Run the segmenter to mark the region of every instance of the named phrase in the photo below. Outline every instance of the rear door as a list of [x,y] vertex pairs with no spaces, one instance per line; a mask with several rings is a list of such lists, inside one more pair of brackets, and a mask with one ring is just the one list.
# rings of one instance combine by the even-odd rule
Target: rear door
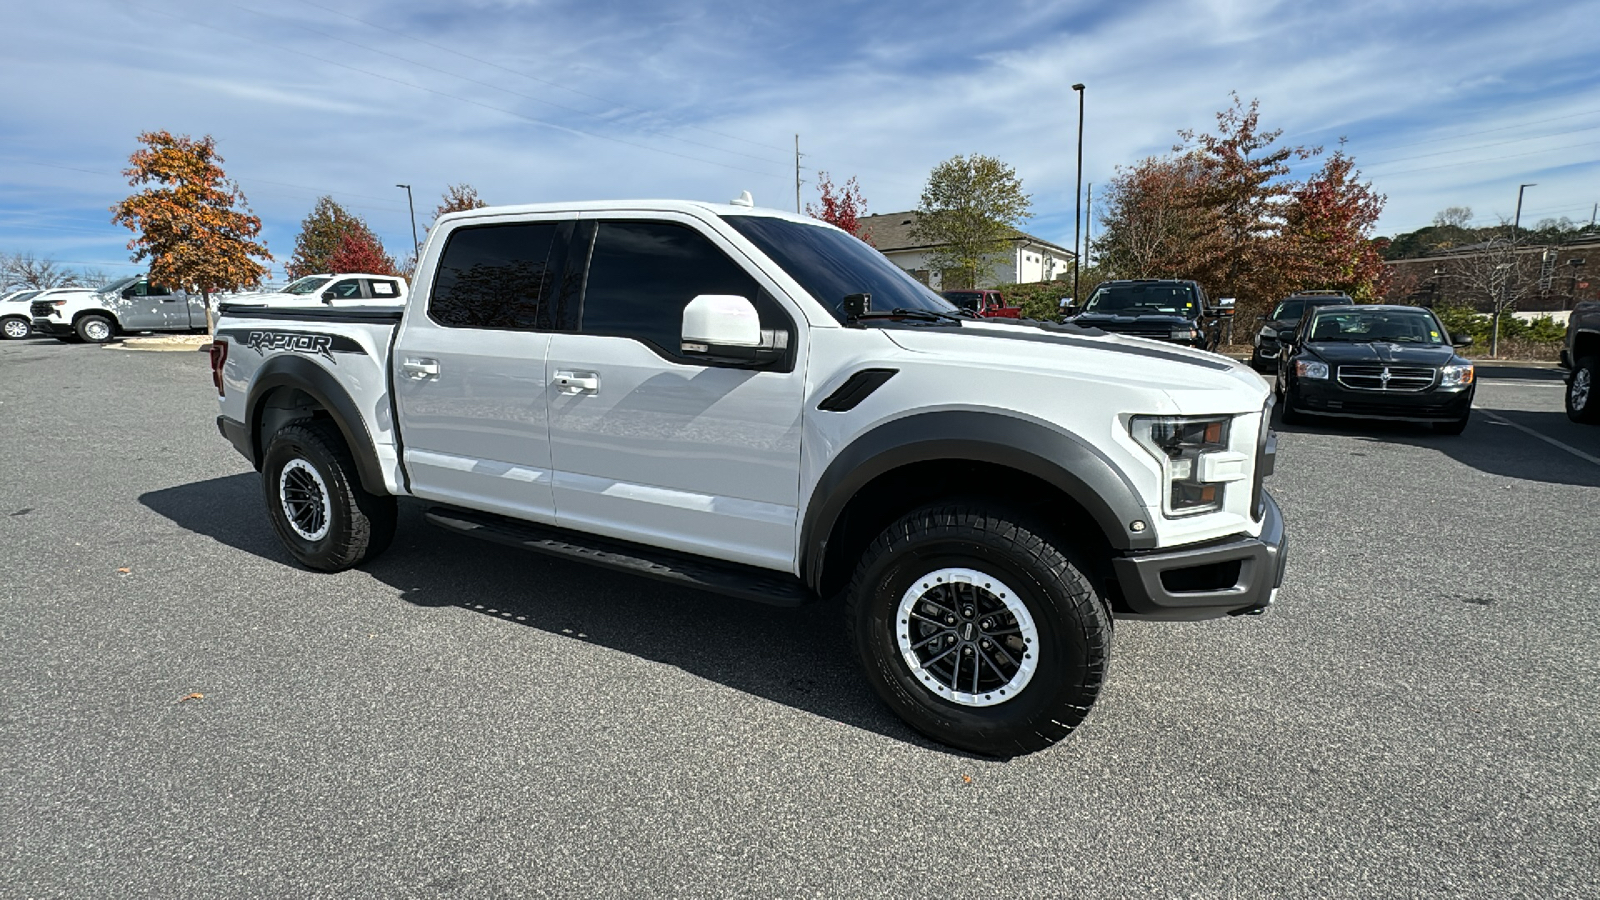
[[538,317],[553,284],[574,216],[563,217],[459,223],[441,237],[445,246],[434,271],[418,273],[430,286],[407,313],[393,352],[393,384],[399,415],[404,459],[412,493],[419,497],[554,524],[547,414],[545,358],[551,336]]
[[[555,501],[562,526],[763,567],[792,571],[796,539],[803,379],[797,348],[802,347],[801,316],[778,301],[775,287],[716,232],[684,214],[643,214],[582,221],[571,253],[579,263],[592,246],[584,279],[563,297],[561,332],[553,335],[547,369]],[[784,362],[760,369],[728,367],[681,354],[682,313],[688,301],[701,294],[735,294],[752,300],[770,337],[791,349]]]

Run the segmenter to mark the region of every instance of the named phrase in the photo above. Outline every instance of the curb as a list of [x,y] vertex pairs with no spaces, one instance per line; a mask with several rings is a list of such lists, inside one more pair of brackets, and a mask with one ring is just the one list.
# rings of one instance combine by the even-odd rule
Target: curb
[[187,335],[183,336],[143,337],[130,338],[102,345],[102,349],[114,349],[149,352],[191,352],[204,349],[210,345],[213,339],[208,335]]

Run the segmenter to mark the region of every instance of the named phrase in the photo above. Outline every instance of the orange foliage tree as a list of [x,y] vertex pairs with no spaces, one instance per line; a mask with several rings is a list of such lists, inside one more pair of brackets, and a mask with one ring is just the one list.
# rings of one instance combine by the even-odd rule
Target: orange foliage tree
[[806,215],[829,223],[871,244],[871,239],[861,231],[860,218],[867,214],[866,201],[861,192],[855,177],[849,178],[842,187],[835,187],[828,172],[818,172],[818,187],[821,204],[806,204]]
[[238,184],[226,178],[214,140],[209,134],[198,140],[164,131],[141,132],[137,140],[145,146],[131,154],[129,168],[123,171],[134,187],[146,186],[112,207],[113,222],[124,225],[136,234],[128,244],[134,262],[149,260],[149,278],[156,283],[200,292],[204,296],[209,330],[213,329],[210,294],[257,285],[269,270],[258,259],[270,262],[272,258],[264,243],[258,241],[262,221],[252,213]]

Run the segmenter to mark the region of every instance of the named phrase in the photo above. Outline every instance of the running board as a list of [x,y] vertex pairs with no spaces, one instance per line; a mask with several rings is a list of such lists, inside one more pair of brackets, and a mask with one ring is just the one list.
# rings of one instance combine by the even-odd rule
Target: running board
[[769,570],[693,556],[530,523],[486,513],[433,506],[425,512],[425,519],[431,524],[450,531],[511,546],[640,575],[699,589],[782,607],[799,607],[814,597],[797,578]]

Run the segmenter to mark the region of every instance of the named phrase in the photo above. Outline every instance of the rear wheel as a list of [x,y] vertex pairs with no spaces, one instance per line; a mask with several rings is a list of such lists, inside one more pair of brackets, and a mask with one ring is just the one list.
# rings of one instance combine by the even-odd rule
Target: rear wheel
[[0,320],[0,336],[10,340],[25,338],[31,333],[32,328],[28,320],[20,317],[10,317]]
[[395,497],[368,493],[361,486],[353,457],[337,428],[327,421],[307,420],[286,425],[273,436],[264,453],[262,472],[265,498],[273,528],[292,556],[309,568],[330,573],[353,567],[380,554],[392,540],[398,515]]
[[1083,720],[1099,694],[1108,666],[1112,625],[1107,607],[1071,550],[1046,537],[1046,530],[1011,513],[975,503],[930,507],[907,514],[883,532],[864,553],[849,590],[847,622],[866,676],[880,698],[914,729],[935,740],[976,753],[1006,757],[1043,749],[1065,737]]
[[92,343],[108,343],[115,335],[115,327],[110,320],[102,316],[90,314],[82,317],[75,322],[74,328],[76,335],[80,340]]
[[1600,424],[1600,396],[1596,395],[1600,387],[1600,357],[1587,356],[1576,360],[1566,394],[1566,407],[1568,416],[1572,421],[1587,424]]

